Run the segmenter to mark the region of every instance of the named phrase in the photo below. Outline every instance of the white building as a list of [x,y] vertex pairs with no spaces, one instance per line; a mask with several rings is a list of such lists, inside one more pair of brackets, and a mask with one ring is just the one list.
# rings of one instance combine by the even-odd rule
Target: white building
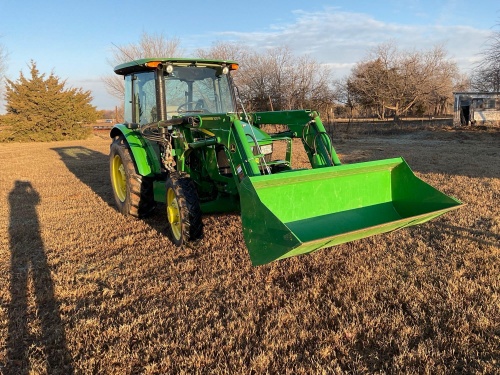
[[454,126],[465,125],[500,125],[500,92],[454,92]]

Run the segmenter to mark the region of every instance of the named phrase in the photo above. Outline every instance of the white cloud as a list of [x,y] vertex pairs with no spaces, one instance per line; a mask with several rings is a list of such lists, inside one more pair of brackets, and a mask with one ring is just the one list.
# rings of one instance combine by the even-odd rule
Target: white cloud
[[320,12],[295,11],[296,21],[290,24],[274,25],[267,30],[256,32],[224,32],[217,35],[223,39],[237,41],[257,50],[264,48],[287,45],[297,54],[308,54],[317,60],[333,67],[335,76],[339,77],[347,75],[354,64],[364,58],[372,48],[382,43],[393,42],[401,49],[416,50],[427,50],[437,45],[443,45],[448,52],[448,56],[456,62],[461,70],[466,73],[479,58],[479,54],[483,45],[491,30],[484,30],[466,26],[409,25],[383,22],[367,14],[346,12],[333,8],[326,8]]

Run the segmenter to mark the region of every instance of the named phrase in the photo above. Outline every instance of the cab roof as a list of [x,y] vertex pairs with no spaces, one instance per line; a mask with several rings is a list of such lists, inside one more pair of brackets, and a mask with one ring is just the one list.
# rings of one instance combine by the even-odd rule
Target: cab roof
[[208,67],[213,66],[213,67],[220,66],[229,66],[233,70],[237,69],[238,63],[231,60],[216,60],[208,59],[186,58],[171,58],[161,57],[159,58],[146,58],[135,60],[119,65],[114,68],[114,73],[121,75],[125,75],[137,72],[148,71],[155,69],[158,64],[166,65],[171,64],[175,66],[204,66]]

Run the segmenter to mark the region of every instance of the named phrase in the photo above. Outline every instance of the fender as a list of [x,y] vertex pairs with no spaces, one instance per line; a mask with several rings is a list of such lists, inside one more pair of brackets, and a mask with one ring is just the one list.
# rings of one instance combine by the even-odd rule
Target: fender
[[127,142],[131,150],[133,159],[137,169],[138,174],[143,176],[150,177],[161,173],[161,165],[156,152],[150,143],[145,140],[138,131],[130,129],[125,124],[117,124],[112,129],[110,133],[110,137],[113,138],[120,135],[123,135]]

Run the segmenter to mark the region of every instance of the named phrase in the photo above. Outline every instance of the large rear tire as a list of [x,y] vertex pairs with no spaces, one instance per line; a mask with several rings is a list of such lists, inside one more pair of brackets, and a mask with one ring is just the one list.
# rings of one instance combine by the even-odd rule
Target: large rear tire
[[203,238],[203,232],[202,215],[198,196],[195,185],[189,176],[186,173],[172,172],[166,182],[166,208],[171,238],[175,245],[181,246],[184,244],[195,243]]
[[148,216],[153,212],[155,205],[152,180],[137,173],[130,149],[123,135],[115,137],[110,147],[110,176],[116,205],[119,211],[125,215],[129,215],[140,218]]

